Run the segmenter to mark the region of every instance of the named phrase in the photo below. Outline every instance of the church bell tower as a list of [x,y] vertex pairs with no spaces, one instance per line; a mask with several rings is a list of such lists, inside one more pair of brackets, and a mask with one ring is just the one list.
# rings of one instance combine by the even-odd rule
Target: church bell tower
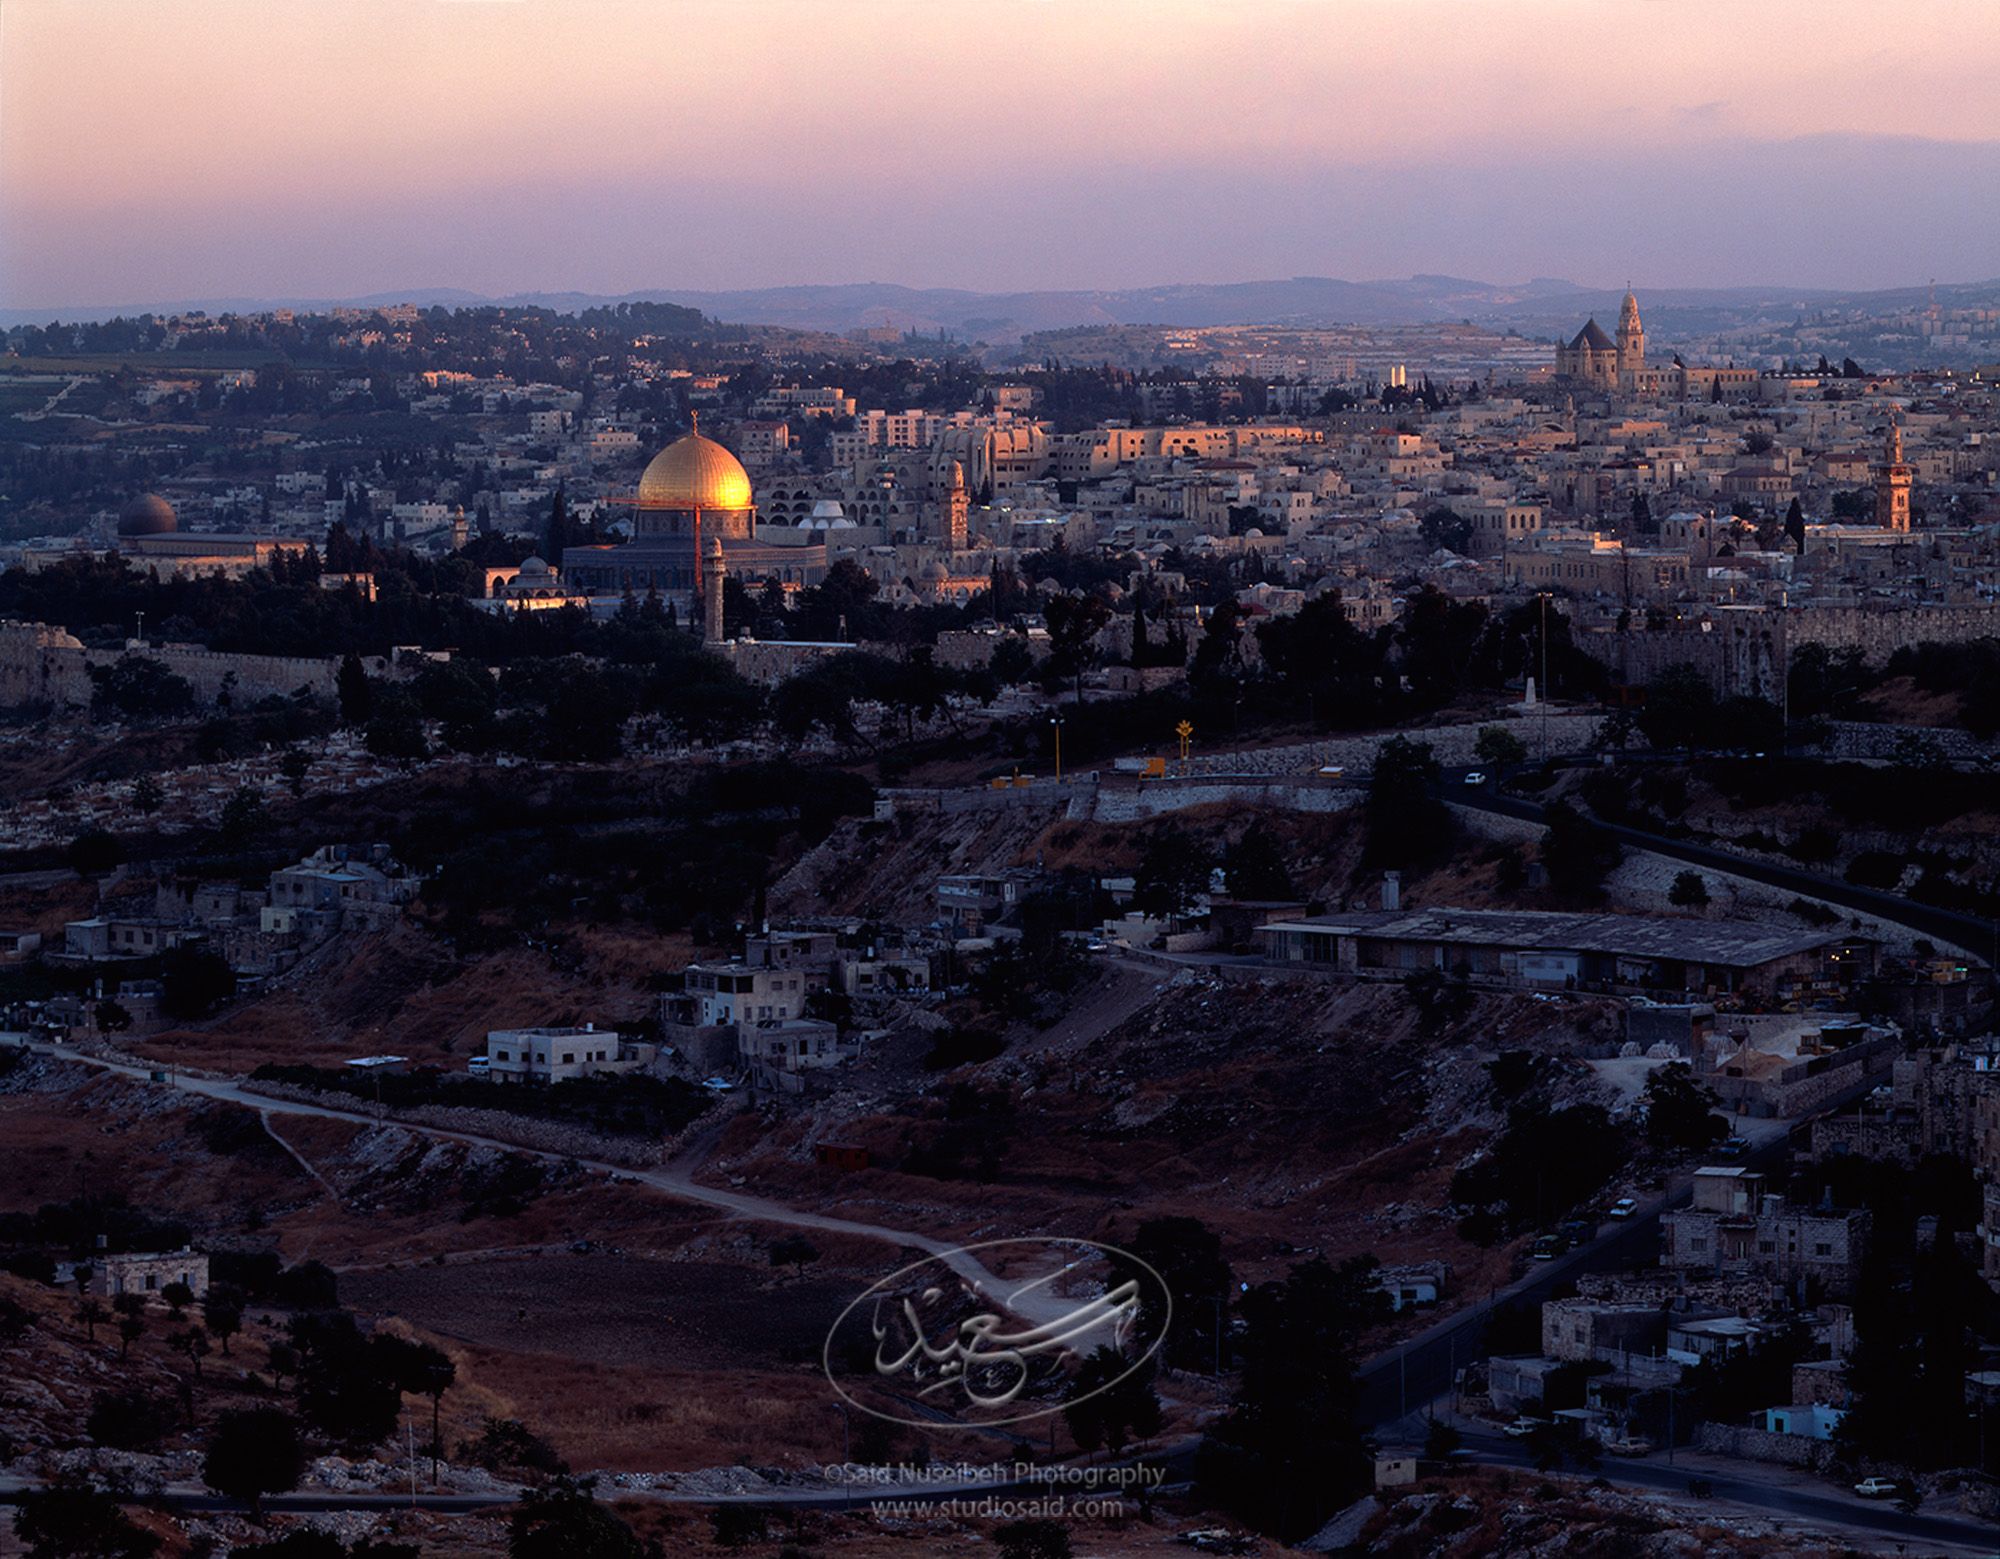
[[1621,386],[1629,386],[1644,367],[1645,351],[1645,336],[1635,296],[1629,289],[1622,302],[1616,336],[1618,378]]

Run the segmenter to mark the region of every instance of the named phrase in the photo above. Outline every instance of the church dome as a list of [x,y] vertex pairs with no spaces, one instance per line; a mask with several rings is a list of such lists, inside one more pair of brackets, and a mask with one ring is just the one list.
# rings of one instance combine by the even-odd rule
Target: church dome
[[754,505],[750,480],[742,464],[722,445],[697,433],[689,433],[655,456],[640,478],[637,500],[639,509],[744,511]]
[[177,518],[171,505],[158,494],[148,493],[131,499],[120,511],[117,529],[120,537],[138,537],[172,533],[177,530]]

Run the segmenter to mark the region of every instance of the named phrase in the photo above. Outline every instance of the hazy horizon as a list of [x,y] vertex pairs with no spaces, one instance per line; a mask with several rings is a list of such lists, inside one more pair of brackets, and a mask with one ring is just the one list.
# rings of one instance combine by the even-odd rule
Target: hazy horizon
[[979,291],[1099,290],[1301,277],[1575,278],[1581,286],[1879,288],[2000,275],[2000,100],[1989,71],[2000,50],[2000,7],[1967,0],[1886,9],[1845,0],[1619,5],[1580,0],[1467,0],[1447,7],[1372,0],[999,0],[978,7],[907,0],[693,0],[667,9],[630,0],[327,0],[307,8],[180,0],[95,8],[13,0],[0,13],[0,308],[97,309],[228,298],[345,298],[397,292],[702,292],[870,282]]

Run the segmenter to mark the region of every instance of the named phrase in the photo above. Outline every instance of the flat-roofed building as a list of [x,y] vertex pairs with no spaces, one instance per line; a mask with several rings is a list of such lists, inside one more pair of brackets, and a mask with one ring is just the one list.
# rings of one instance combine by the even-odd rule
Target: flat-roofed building
[[696,963],[684,971],[684,986],[694,1008],[694,1020],[701,1028],[736,1024],[751,1025],[802,1017],[809,992],[826,984],[825,969],[810,973],[801,965],[766,966],[734,961],[727,963]]
[[546,1027],[493,1031],[487,1035],[486,1075],[493,1081],[516,1083],[553,1083],[597,1075],[637,1070],[653,1060],[658,1051],[656,1046],[625,1041],[614,1031],[598,1029],[593,1024],[582,1027]]

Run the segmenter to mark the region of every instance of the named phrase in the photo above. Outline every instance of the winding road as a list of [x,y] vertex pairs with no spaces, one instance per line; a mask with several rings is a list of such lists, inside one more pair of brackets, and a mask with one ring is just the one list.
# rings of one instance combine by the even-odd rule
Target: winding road
[[[272,1115],[316,1117],[376,1126],[385,1125],[438,1140],[580,1165],[588,1169],[634,1181],[680,1200],[713,1207],[734,1217],[795,1228],[864,1238],[938,1258],[976,1290],[994,1296],[1019,1318],[1038,1324],[1060,1319],[1075,1309],[1075,1303],[1034,1284],[1049,1273],[997,1276],[967,1250],[928,1235],[792,1208],[781,1202],[697,1182],[689,1171],[676,1165],[649,1170],[532,1147],[503,1139],[382,1116],[369,1111],[268,1096],[225,1079],[171,1072],[173,1086],[193,1095],[254,1110],[268,1122]],[[90,1055],[63,1044],[35,1043],[29,1049],[144,1083],[157,1068]],[[324,1186],[325,1180],[308,1163],[305,1168]]]

